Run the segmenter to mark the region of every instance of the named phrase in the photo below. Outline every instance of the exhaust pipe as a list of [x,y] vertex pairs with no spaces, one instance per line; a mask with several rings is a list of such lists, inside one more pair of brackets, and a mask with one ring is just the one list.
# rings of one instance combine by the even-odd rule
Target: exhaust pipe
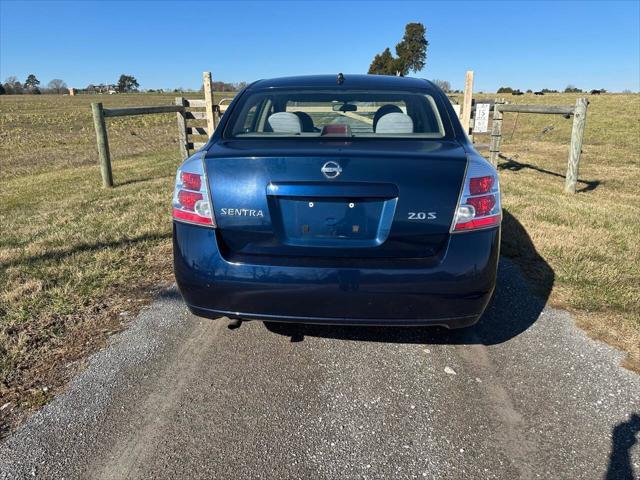
[[228,325],[228,329],[233,330],[239,328],[242,324],[243,321],[240,319],[230,319],[230,321]]

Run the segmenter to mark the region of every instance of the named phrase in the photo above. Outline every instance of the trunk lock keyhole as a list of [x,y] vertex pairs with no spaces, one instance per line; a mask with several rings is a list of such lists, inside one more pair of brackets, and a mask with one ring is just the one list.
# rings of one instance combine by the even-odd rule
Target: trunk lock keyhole
[[354,208],[355,206],[356,205],[352,202],[351,202],[348,204],[349,208]]

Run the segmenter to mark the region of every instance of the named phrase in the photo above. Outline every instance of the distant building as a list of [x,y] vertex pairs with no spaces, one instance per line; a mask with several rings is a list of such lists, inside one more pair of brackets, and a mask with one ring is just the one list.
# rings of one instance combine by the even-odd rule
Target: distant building
[[118,93],[117,86],[114,84],[100,84],[96,85],[92,84],[89,84],[84,91],[90,94],[113,94]]

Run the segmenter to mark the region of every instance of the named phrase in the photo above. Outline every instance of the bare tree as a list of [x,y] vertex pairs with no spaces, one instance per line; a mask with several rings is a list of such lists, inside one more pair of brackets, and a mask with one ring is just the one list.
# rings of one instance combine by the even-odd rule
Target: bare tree
[[10,76],[5,80],[4,87],[7,94],[23,94],[23,87],[21,83],[16,79],[18,78],[14,76]]
[[67,88],[67,84],[61,79],[53,79],[48,83],[47,87],[52,91],[58,94],[65,92],[66,92]]
[[433,83],[440,88],[446,93],[448,93],[451,91],[451,87],[450,82],[446,80],[435,79],[431,81]]

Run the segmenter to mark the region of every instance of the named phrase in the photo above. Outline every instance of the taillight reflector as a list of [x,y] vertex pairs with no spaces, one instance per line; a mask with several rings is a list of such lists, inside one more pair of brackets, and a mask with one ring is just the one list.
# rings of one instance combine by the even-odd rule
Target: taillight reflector
[[188,212],[174,208],[173,211],[173,217],[179,219],[195,223],[198,223],[212,225],[212,219],[198,215],[194,213]]
[[456,223],[454,230],[457,231],[461,231],[470,230],[492,226],[500,224],[501,220],[501,215],[495,215],[495,216],[473,219],[467,222],[463,223]]

